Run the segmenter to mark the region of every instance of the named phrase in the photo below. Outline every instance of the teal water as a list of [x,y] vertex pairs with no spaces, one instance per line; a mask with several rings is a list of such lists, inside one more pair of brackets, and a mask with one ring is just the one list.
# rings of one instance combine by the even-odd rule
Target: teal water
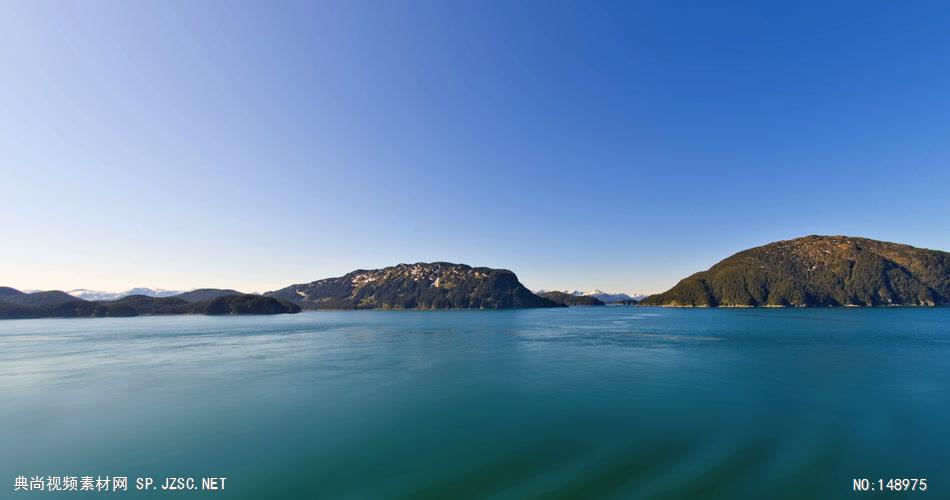
[[161,317],[3,321],[0,325],[0,477],[0,497],[23,498],[41,494],[12,493],[15,476],[117,475],[130,477],[227,476],[225,493],[148,492],[153,499],[216,495],[222,498],[837,498],[852,495],[852,478],[928,478],[928,498],[950,498],[950,309],[692,310],[611,307],[513,311],[321,312],[265,317]]

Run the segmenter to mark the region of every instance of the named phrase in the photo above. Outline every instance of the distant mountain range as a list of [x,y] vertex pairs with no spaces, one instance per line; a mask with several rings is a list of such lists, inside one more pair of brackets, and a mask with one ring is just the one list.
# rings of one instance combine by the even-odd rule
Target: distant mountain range
[[202,289],[167,297],[155,297],[143,295],[130,295],[114,300],[91,301],[79,298],[61,291],[44,291],[25,293],[9,287],[0,287],[0,319],[18,319],[52,317],[123,317],[144,315],[187,314],[230,315],[295,313],[300,311],[300,307],[295,304],[275,298],[241,293],[233,290]]
[[90,301],[113,300],[119,299],[131,295],[142,295],[152,297],[171,297],[185,292],[183,291],[140,287],[120,292],[109,292],[84,289],[76,289],[65,292],[71,296]]
[[781,241],[743,251],[725,259],[707,270],[685,278],[667,292],[647,297],[640,304],[684,307],[817,306],[950,305],[950,253],[917,248],[906,245],[846,236],[813,236]]
[[405,264],[374,270],[357,270],[340,277],[293,285],[263,295],[278,298],[295,303],[306,309],[493,309],[558,307],[562,305],[533,293],[522,285],[512,271],[441,262]]
[[616,304],[620,303],[629,304],[633,304],[638,302],[647,296],[646,294],[637,294],[631,295],[624,293],[610,293],[597,289],[585,292],[576,290],[568,291],[549,291],[541,289],[534,292],[540,295],[554,292],[566,294],[579,297],[592,297],[606,304]]

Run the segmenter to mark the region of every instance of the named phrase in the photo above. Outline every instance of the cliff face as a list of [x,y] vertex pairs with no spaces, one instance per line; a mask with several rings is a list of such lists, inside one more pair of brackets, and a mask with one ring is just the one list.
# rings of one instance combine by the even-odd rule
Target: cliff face
[[791,240],[777,242],[740,252],[718,263],[708,270],[691,275],[666,292],[648,297],[642,301],[642,305],[714,307],[719,306],[830,306],[935,305],[950,304],[950,254],[898,244],[845,236],[808,236]]
[[536,295],[522,285],[512,271],[438,262],[434,263],[403,264],[376,270],[358,270],[337,278],[330,278],[303,284],[293,285],[264,295],[291,301],[309,309],[452,309],[485,308],[489,309],[559,307],[557,303]]

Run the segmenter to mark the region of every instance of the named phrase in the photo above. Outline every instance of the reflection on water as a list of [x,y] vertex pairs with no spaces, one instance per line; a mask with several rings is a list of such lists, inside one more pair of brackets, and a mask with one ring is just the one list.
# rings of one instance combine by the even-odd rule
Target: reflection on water
[[0,321],[0,479],[12,483],[18,475],[217,476],[229,477],[224,497],[417,498],[791,498],[850,495],[853,477],[928,477],[935,485],[950,465],[945,419],[950,410],[950,309],[804,310],[684,310],[611,307],[521,311],[325,312],[273,317],[175,317]]

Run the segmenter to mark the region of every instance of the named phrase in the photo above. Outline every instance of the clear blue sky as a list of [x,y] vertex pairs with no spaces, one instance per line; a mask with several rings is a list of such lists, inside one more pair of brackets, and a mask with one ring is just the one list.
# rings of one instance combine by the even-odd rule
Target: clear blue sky
[[950,8],[944,2],[616,2],[346,2],[6,2],[0,20],[0,234],[0,284],[39,289],[218,286],[258,291],[403,262],[442,260],[513,269],[529,288],[659,291],[743,248],[808,234],[849,234],[950,251]]

